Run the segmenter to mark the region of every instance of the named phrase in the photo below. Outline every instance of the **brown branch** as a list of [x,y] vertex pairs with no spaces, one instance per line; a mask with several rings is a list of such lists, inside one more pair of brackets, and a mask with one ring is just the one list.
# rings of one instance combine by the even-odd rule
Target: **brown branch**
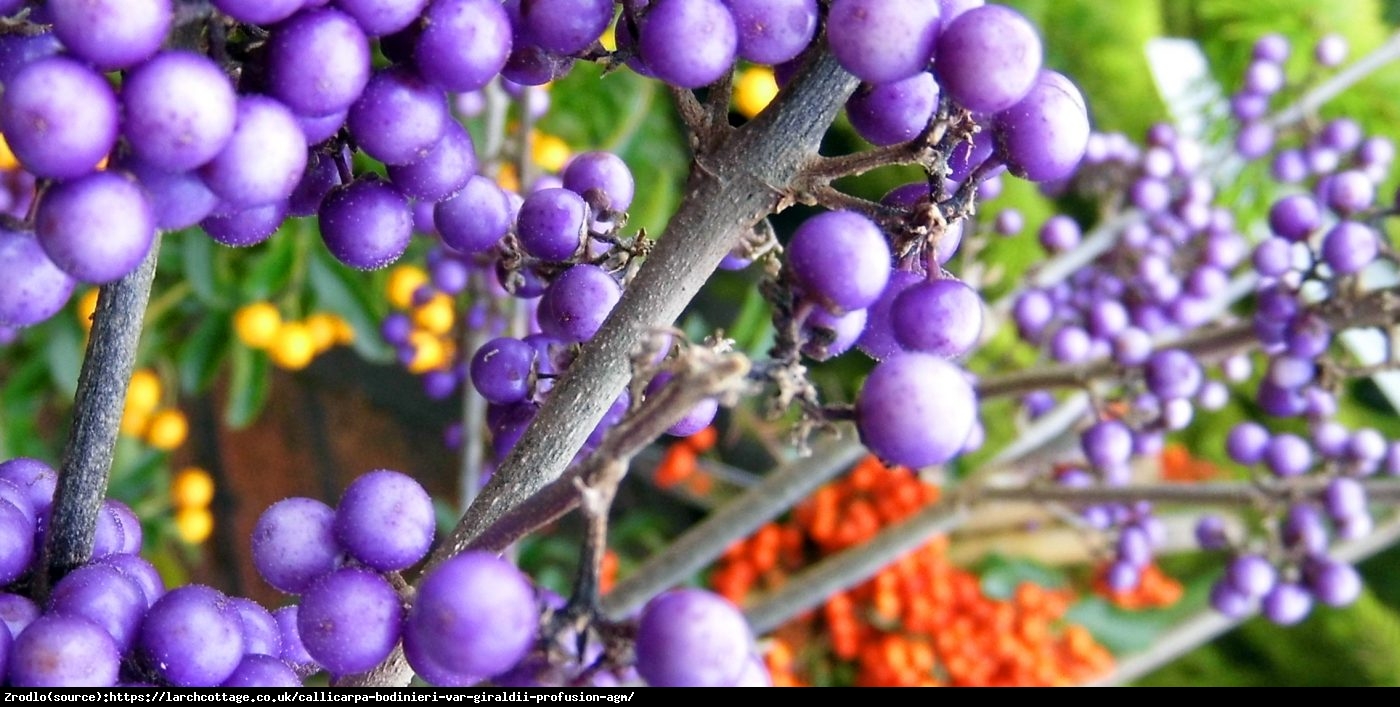
[[[1082,388],[1094,380],[1121,372],[1122,367],[1109,358],[1079,364],[1051,366],[986,377],[977,384],[978,399],[1020,395],[1033,391],[1054,388]],[[1202,359],[1211,360],[1224,357],[1258,342],[1248,321],[1220,328],[1203,331],[1160,345],[1157,349],[1181,349]]]
[[466,545],[464,549],[500,552],[528,533],[553,521],[574,508],[579,502],[578,482],[591,484],[613,462],[620,461],[624,466],[639,452],[658,438],[702,400],[731,390],[743,381],[749,370],[749,361],[740,354],[723,354],[699,368],[677,373],[670,383],[650,396],[607,435],[599,449],[584,462],[572,467],[554,482],[506,514]]
[[[554,485],[606,410],[628,384],[630,354],[647,333],[670,326],[746,230],[780,206],[782,194],[818,148],[822,137],[858,82],[824,51],[781,92],[770,108],[738,129],[710,155],[702,155],[706,168],[692,170],[681,204],[654,250],[595,337],[585,345],[522,436],[463,518],[430,558],[428,568],[479,542],[491,530],[498,538],[510,535],[494,529],[533,497]],[[384,664],[352,681],[365,686],[404,685],[411,675],[399,651]]]
[[809,154],[813,153],[839,107],[857,82],[832,59],[826,55],[789,87],[772,110],[746,124],[709,159],[710,169],[693,171],[682,205],[634,281],[596,335],[583,348],[484,491],[434,557],[435,563],[460,551],[505,513],[556,480],[612,401],[620,394],[629,377],[629,354],[648,332],[670,326],[731,248],[736,237],[778,206],[778,189],[792,180]]
[[735,541],[747,536],[809,495],[823,484],[842,473],[868,452],[857,441],[846,439],[819,448],[810,456],[783,466],[763,476],[762,481],[717,510],[648,560],[644,565],[622,580],[603,599],[603,610],[611,618],[619,620],[633,613],[653,596],[679,583],[716,559]]
[[[1279,502],[1288,502],[1321,495],[1332,477],[1326,476],[1305,476],[1287,480],[1269,480],[1261,483],[1233,482],[1142,484],[1118,487],[1090,487],[1078,488],[1041,484],[1012,487],[985,487],[968,491],[966,497],[971,501],[1003,501],[1089,505],[1143,501],[1164,504],[1227,506],[1263,506]],[[1369,500],[1386,503],[1400,502],[1400,479],[1386,478],[1360,479]]]
[[[1082,388],[1097,379],[1118,374],[1123,368],[1111,359],[1101,359],[1085,363],[1041,368],[985,377],[976,385],[979,399],[1020,395],[1033,391],[1054,388]],[[1400,319],[1400,287],[1365,293],[1360,299],[1353,301],[1342,298],[1328,300],[1312,308],[1335,331],[1358,328],[1395,325]],[[1258,344],[1251,322],[1238,322],[1222,327],[1196,332],[1175,340],[1159,344],[1157,350],[1178,349],[1191,353],[1201,360],[1214,361]]]
[[801,182],[812,187],[824,185],[841,178],[858,176],[883,167],[898,165],[919,165],[929,168],[933,165],[934,149],[926,137],[920,137],[907,142],[878,147],[851,154],[832,157],[819,156],[813,159],[804,170]]

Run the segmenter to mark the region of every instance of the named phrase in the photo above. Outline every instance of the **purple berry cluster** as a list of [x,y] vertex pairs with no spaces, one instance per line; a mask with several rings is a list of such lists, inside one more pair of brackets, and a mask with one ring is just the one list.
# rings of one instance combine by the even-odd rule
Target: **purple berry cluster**
[[836,0],[830,8],[825,41],[839,62],[863,83],[845,107],[857,132],[876,145],[892,145],[920,138],[940,116],[940,102],[966,112],[961,135],[948,149],[946,170],[936,181],[943,191],[932,194],[928,184],[912,184],[889,193],[883,204],[912,214],[941,211],[947,219],[910,249],[861,212],[841,209],[818,214],[799,226],[786,247],[786,267],[795,294],[794,315],[801,327],[803,354],[820,361],[857,346],[879,362],[857,398],[855,416],[864,444],[893,464],[917,467],[946,462],[981,439],[972,384],[953,361],[973,351],[983,334],[983,305],[977,293],[942,269],[958,248],[964,221],[954,203],[983,184],[989,193],[1000,170],[1037,182],[1063,180],[1083,158],[1090,131],[1083,97],[1066,78],[1043,68],[1039,34],[1025,18],[1009,8],[977,2],[874,2],[870,0]]
[[[1351,429],[1337,421],[1337,387],[1344,377],[1332,362],[1336,337],[1349,326],[1336,303],[1362,295],[1357,275],[1388,253],[1375,223],[1392,209],[1376,197],[1394,159],[1394,146],[1343,117],[1296,126],[1283,124],[1273,100],[1291,88],[1283,65],[1291,48],[1281,36],[1258,40],[1240,90],[1230,100],[1231,111],[1241,124],[1234,141],[1235,157],[1260,165],[1278,185],[1259,239],[1235,220],[1216,188],[1203,146],[1164,124],[1152,127],[1142,148],[1120,135],[1094,134],[1078,171],[1050,188],[1101,200],[1119,214],[1088,237],[1069,216],[1052,216],[1038,230],[1041,246],[1056,256],[1092,246],[1092,257],[1061,279],[1023,289],[1009,310],[1020,335],[1059,363],[1083,367],[1110,361],[1120,375],[1097,389],[1098,418],[1078,431],[1083,458],[1056,474],[1057,483],[1076,488],[1131,485],[1131,460],[1160,450],[1165,435],[1187,427],[1198,410],[1217,410],[1239,396],[1271,418],[1301,419],[1306,431],[1276,431],[1260,421],[1240,422],[1225,437],[1226,455],[1251,471],[1262,486],[1279,489],[1265,533],[1233,538],[1221,516],[1205,516],[1196,528],[1201,547],[1231,554],[1225,574],[1212,589],[1211,605],[1232,618],[1259,611],[1278,624],[1302,621],[1316,601],[1335,607],[1351,603],[1361,590],[1355,569],[1329,555],[1330,540],[1358,540],[1372,529],[1364,479],[1377,473],[1400,473],[1400,446],[1372,428]],[[1085,523],[1113,537],[1108,582],[1115,589],[1131,589],[1162,536],[1149,504],[1082,507]],[[1203,357],[1190,344],[1199,329],[1224,320],[1250,341]],[[1315,59],[1322,68],[1333,68],[1345,58],[1345,43],[1333,36],[1318,44]],[[1055,400],[1046,390],[1022,398],[1031,417],[1043,414]],[[997,232],[1021,231],[1018,213],[996,217]]]
[[[539,642],[542,611],[563,609],[559,597],[539,597],[531,581],[512,564],[492,554],[470,551],[440,562],[426,572],[411,597],[401,593],[399,573],[421,562],[433,543],[433,504],[422,487],[404,473],[375,470],[351,483],[334,509],[311,498],[288,498],[269,507],[258,519],[252,537],[253,563],[270,585],[299,600],[271,613],[256,603],[198,584],[167,590],[156,568],[140,557],[141,526],[126,505],[107,500],[99,515],[92,561],[64,575],[41,604],[30,598],[58,475],[38,459],[18,458],[0,464],[0,632],[0,663],[6,684],[21,687],[175,686],[180,687],[296,687],[307,677],[325,670],[333,680],[366,671],[383,661],[401,643],[411,668],[431,685],[469,686],[488,680],[497,685],[615,685],[643,680],[656,685],[757,685],[769,682],[740,612],[708,591],[684,590],[661,596],[642,613],[636,666],[604,661],[600,642],[593,640],[586,654],[562,663]],[[551,636],[564,649],[563,633]]]
[[193,585],[167,591],[159,572],[139,555],[143,541],[140,523],[128,507],[114,500],[106,500],[99,511],[91,561],[63,575],[40,604],[32,598],[58,478],[52,468],[37,459],[17,458],[0,464],[0,569],[4,591],[0,593],[0,660],[6,683],[17,687],[134,686],[148,685],[253,687],[300,685],[294,666],[299,654],[295,631],[288,633],[284,610],[274,615],[250,600],[229,597],[207,586]]

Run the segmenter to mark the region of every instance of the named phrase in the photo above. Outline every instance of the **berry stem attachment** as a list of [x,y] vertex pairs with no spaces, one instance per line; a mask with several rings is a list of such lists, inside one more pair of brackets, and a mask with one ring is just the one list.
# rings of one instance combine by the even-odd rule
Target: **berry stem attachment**
[[584,462],[571,468],[560,478],[503,516],[477,536],[464,549],[500,552],[524,535],[556,519],[575,507],[581,501],[577,482],[590,487],[600,484],[618,485],[626,474],[612,475],[608,472],[615,462],[624,469],[635,455],[658,438],[702,400],[734,393],[745,384],[750,367],[748,359],[740,354],[724,353],[698,347],[691,350],[688,361],[675,373],[669,384],[654,392],[610,431],[597,451]]
[[779,194],[772,185],[788,185],[816,150],[825,131],[857,81],[825,53],[794,81],[789,90],[768,110],[736,132],[713,157],[710,171],[693,171],[685,197],[668,230],[595,337],[585,345],[536,418],[432,560],[434,564],[461,551],[525,500],[556,481],[610,404],[622,392],[629,376],[629,354],[647,333],[671,324],[728,252],[738,234],[779,207]]

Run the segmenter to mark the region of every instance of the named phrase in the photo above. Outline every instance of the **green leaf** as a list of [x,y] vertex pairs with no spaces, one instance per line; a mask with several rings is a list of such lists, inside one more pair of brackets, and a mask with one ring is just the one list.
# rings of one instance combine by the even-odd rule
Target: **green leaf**
[[983,593],[992,598],[1006,600],[1013,597],[1018,586],[1027,582],[1051,589],[1055,589],[1064,586],[1068,580],[1062,572],[1027,559],[994,554],[987,557],[982,566],[981,577],[981,586]]
[[746,352],[749,356],[759,358],[771,344],[769,335],[771,331],[771,313],[764,297],[757,287],[746,290],[738,312],[727,335],[735,340],[737,349]]
[[48,363],[51,380],[61,394],[71,399],[76,391],[82,364],[85,346],[83,334],[80,328],[66,316],[53,322],[53,326],[47,328],[49,335],[45,343],[45,359]]
[[1129,611],[1119,609],[1100,597],[1087,597],[1074,605],[1066,614],[1066,620],[1083,626],[1102,644],[1115,654],[1143,651],[1152,645],[1160,634],[1170,627],[1170,621],[1157,612]]
[[267,400],[270,384],[270,366],[266,356],[241,346],[232,349],[232,370],[229,396],[224,415],[227,424],[236,429],[244,428],[256,420]]
[[196,394],[204,392],[212,382],[230,348],[240,344],[233,343],[229,317],[212,315],[204,317],[202,321],[188,336],[179,347],[177,359],[181,389],[187,393]]
[[50,394],[48,367],[47,361],[43,357],[33,356],[20,359],[15,368],[7,371],[4,380],[2,397],[3,411],[0,415],[0,459],[9,459],[20,456],[28,456],[52,461],[56,458],[37,428],[42,400]]
[[270,299],[287,286],[291,279],[294,267],[297,244],[297,239],[301,234],[294,232],[293,228],[284,227],[267,241],[267,249],[255,257],[245,276],[241,280],[241,290],[244,301],[257,301]]
[[[227,298],[220,288],[215,259],[216,246],[213,241],[202,233],[185,231],[178,239],[184,270],[183,277],[185,281],[189,282],[197,298],[213,308],[220,309],[227,307]],[[168,244],[175,239],[166,239]]]
[[379,337],[379,317],[366,279],[354,277],[351,272],[333,259],[324,248],[315,248],[309,260],[308,274],[310,286],[321,308],[340,316],[350,323],[356,333],[352,346],[360,356],[372,362],[384,363],[393,360],[393,350]]

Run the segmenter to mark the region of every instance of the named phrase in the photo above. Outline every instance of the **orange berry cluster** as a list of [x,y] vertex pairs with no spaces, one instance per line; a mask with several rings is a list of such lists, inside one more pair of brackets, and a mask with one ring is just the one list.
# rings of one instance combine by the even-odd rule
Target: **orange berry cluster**
[[[766,659],[776,685],[807,685],[810,667],[842,661],[854,668],[857,686],[1073,685],[1085,682],[1110,670],[1113,657],[1082,627],[1065,624],[1064,616],[1073,594],[1023,583],[1008,601],[985,596],[978,576],[954,566],[947,556],[947,538],[940,536],[881,570],[865,583],[830,597],[820,610],[800,617],[778,631]],[[888,469],[872,457],[861,461],[846,478],[823,487],[796,509],[789,521],[769,524],[728,550],[709,578],[714,589],[739,605],[754,590],[772,589],[808,563],[867,541],[883,528],[906,519],[940,497],[936,486],[922,482],[906,469]]]
[[617,553],[611,549],[606,549],[602,558],[599,576],[599,593],[606,594],[616,585],[620,568],[620,559]]
[[1186,447],[1179,443],[1167,443],[1159,456],[1160,466],[1162,478],[1167,481],[1188,483],[1211,480],[1219,476],[1219,469],[1209,461],[1194,457]]
[[1108,564],[1103,564],[1096,572],[1093,586],[1095,593],[1107,599],[1115,605],[1123,609],[1134,610],[1168,607],[1174,605],[1181,599],[1184,590],[1180,583],[1166,574],[1155,564],[1149,565],[1142,570],[1137,586],[1129,590],[1115,591],[1108,586],[1107,580]]
[[708,427],[671,445],[654,473],[653,482],[658,488],[666,489],[675,488],[683,484],[686,490],[698,496],[706,496],[712,490],[713,479],[698,467],[698,457],[713,447],[717,441],[717,431],[712,427]]

